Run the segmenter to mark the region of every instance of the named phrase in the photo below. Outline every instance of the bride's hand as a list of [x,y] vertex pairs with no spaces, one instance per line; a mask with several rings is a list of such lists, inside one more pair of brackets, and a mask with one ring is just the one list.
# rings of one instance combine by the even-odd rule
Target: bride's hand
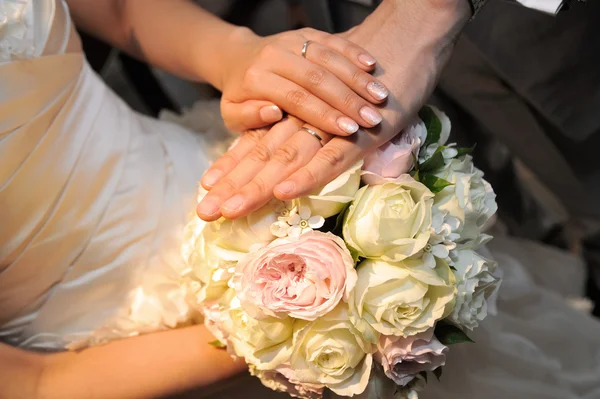
[[[243,131],[269,125],[281,119],[283,115],[281,109],[302,119],[323,130],[335,135],[347,136],[357,132],[360,126],[368,128],[378,125],[382,121],[381,113],[372,105],[384,102],[388,94],[385,87],[368,73],[374,69],[376,61],[366,50],[341,37],[311,29],[302,29],[265,37],[258,36],[244,28],[235,31],[232,42],[237,44],[231,49],[231,55],[223,67],[221,87],[223,93],[221,107],[223,118],[228,128],[235,131]],[[305,43],[310,40],[303,59],[302,52]]]
[[[449,57],[457,34],[470,16],[468,2],[461,0],[390,0],[384,2],[366,21],[348,34],[347,38],[371,50],[378,59],[378,64],[384,73],[380,78],[391,90],[385,108],[379,107],[384,121],[374,129],[363,129],[349,137],[334,137],[293,118],[277,125],[267,133],[263,131],[243,136],[238,145],[217,161],[202,179],[202,184],[209,192],[198,206],[197,213],[204,220],[214,220],[221,216],[237,218],[256,210],[275,196],[283,201],[307,195],[322,187],[371,151],[394,137],[418,111],[430,95],[445,63]],[[315,131],[323,140],[316,139],[301,127]],[[403,39],[390,41],[390,37]]]

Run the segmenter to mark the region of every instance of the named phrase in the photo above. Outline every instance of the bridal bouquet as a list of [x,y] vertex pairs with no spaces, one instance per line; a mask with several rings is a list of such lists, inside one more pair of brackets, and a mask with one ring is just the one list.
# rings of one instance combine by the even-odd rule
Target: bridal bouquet
[[493,309],[499,279],[493,274],[497,265],[474,251],[491,238],[481,230],[497,209],[492,188],[483,178],[483,173],[474,166],[468,149],[446,144],[450,131],[449,119],[435,107],[425,106],[412,124],[394,139],[312,195],[289,202],[273,201],[245,218],[207,223],[195,218],[187,225],[182,253],[187,265],[185,275],[208,327],[217,339],[213,345],[227,349],[231,355],[245,359],[251,372],[268,387],[302,398],[320,398],[327,388],[338,395],[368,398],[416,398],[427,382],[428,372],[440,378],[449,345],[472,341],[467,336]]

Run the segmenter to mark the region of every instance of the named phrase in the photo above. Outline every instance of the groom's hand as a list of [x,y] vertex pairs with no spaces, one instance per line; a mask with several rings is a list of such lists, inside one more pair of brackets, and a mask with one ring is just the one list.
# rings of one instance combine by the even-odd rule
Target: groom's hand
[[366,49],[379,60],[376,74],[391,92],[386,105],[379,110],[385,119],[376,129],[362,130],[350,137],[333,137],[308,125],[323,139],[323,143],[303,129],[302,121],[292,118],[277,125],[267,133],[263,131],[248,136],[244,135],[241,142],[215,163],[202,179],[202,184],[209,192],[197,209],[198,216],[206,220],[215,220],[220,217],[237,218],[258,209],[274,196],[286,200],[309,194],[329,182],[371,151],[394,137],[425,102],[433,90],[443,67],[449,58],[455,41],[471,14],[467,0],[384,0],[383,4],[359,26],[344,34],[347,38]]

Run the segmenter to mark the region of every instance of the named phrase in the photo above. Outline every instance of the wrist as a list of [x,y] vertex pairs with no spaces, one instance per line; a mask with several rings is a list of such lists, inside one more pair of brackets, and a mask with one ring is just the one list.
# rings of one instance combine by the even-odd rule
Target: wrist
[[419,19],[424,22],[430,22],[433,27],[439,27],[442,34],[444,30],[455,30],[457,25],[461,27],[465,25],[472,16],[471,0],[383,0],[383,5],[387,5],[389,13],[406,13],[408,5],[411,9],[412,17]]
[[220,58],[214,64],[216,70],[215,81],[209,82],[217,89],[223,91],[228,76],[232,76],[232,69],[240,64],[246,58],[245,55],[256,43],[261,38],[248,28],[235,26],[228,34],[225,38],[224,42],[219,44],[222,49]]

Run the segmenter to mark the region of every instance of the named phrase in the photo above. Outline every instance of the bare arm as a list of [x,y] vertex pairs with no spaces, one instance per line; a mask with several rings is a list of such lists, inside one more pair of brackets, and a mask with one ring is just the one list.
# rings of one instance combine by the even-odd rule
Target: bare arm
[[209,82],[217,88],[221,88],[220,66],[224,65],[227,54],[222,48],[228,48],[234,51],[243,35],[235,32],[247,30],[229,24],[207,12],[189,0],[68,0],[71,13],[76,23],[86,31],[139,58],[143,58],[152,64],[178,75],[192,80]]
[[[271,124],[281,119],[283,110],[298,116],[332,133],[345,136],[355,133],[360,126],[369,127],[375,126],[382,120],[379,111],[372,105],[384,102],[387,92],[368,72],[374,68],[375,60],[365,50],[341,37],[309,29],[293,31],[261,38],[246,28],[233,26],[210,14],[189,0],[68,0],[75,22],[87,31],[134,55],[170,72],[191,80],[206,81],[223,92],[222,109],[225,121],[231,129],[242,131]],[[310,50],[301,56],[303,45],[309,39],[312,43]]]
[[217,349],[207,343],[214,339],[202,325],[114,341],[106,345],[73,352],[45,355],[28,352],[0,344],[0,398],[18,399],[23,398],[63,399],[74,398],[119,398],[128,399],[161,397],[198,387],[206,386],[232,376],[244,370],[246,366],[243,362],[234,362],[225,351]]

